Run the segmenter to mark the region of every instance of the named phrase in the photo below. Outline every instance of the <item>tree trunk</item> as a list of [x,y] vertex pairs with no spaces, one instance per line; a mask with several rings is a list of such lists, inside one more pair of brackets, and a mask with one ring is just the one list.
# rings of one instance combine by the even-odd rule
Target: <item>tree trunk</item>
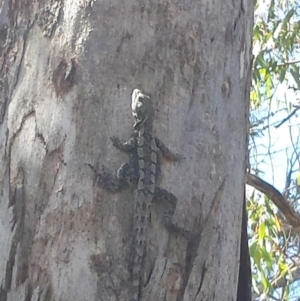
[[132,132],[133,120],[130,107],[132,89],[137,88],[152,96],[156,111],[153,133],[171,149],[185,157],[181,162],[171,163],[163,160],[158,185],[176,195],[178,200],[173,222],[191,233],[192,238],[188,239],[165,228],[162,220],[166,204],[151,205],[151,220],[147,235],[142,295],[144,301],[232,300],[236,300],[243,201],[245,160],[248,117],[248,98],[250,82],[253,2],[244,0],[161,1],[144,0],[62,1],[24,1],[2,0],[0,15],[1,74],[0,79],[0,138],[1,144],[0,195],[0,301],[101,300],[129,300],[133,212],[133,192],[130,188],[114,194],[98,186],[93,173],[85,163],[89,163],[114,173],[122,163],[128,161],[128,156],[114,148],[109,138],[115,136],[126,139]]

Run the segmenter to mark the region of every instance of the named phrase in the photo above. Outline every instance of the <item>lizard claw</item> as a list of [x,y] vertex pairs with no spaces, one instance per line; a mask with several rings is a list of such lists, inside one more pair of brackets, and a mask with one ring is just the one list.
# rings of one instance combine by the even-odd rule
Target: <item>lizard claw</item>
[[117,145],[119,141],[119,138],[115,137],[117,136],[114,136],[110,137],[110,138],[113,143],[113,145]]

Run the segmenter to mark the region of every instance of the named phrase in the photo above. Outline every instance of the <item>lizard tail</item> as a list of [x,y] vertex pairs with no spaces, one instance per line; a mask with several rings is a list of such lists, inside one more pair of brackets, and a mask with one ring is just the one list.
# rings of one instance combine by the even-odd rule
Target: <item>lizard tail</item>
[[135,237],[134,249],[135,249],[133,253],[132,270],[132,280],[131,297],[130,301],[139,301],[140,299],[141,284],[142,274],[143,261],[145,248],[145,236],[141,233],[145,233],[146,228],[142,226],[144,225],[138,225],[140,226],[136,228],[137,231]]
[[132,270],[132,278],[131,297],[130,301],[139,301],[141,296],[142,285],[143,271],[143,265],[146,243],[147,222],[149,221],[148,214],[149,208],[145,205],[151,202],[146,198],[151,198],[152,196],[145,197],[143,193],[139,192],[135,192],[135,200],[136,198],[134,213],[134,234],[133,245]]
[[132,281],[131,296],[131,297],[130,301],[139,301],[140,299],[140,295],[141,277],[141,273],[143,256],[139,256],[137,253],[137,249],[133,261]]

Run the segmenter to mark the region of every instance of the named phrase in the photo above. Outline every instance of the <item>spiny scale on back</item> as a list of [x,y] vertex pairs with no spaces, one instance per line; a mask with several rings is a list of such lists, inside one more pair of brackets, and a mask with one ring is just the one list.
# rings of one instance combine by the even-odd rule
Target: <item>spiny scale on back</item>
[[149,220],[150,208],[153,199],[155,187],[157,156],[157,148],[155,140],[152,134],[154,111],[152,99],[148,96],[144,94],[139,90],[135,89],[132,95],[132,113],[135,119],[134,128],[137,132],[137,149],[139,172],[138,186],[134,194],[134,228],[135,232],[134,245],[134,253],[132,277],[132,301],[139,301],[139,296],[143,259],[145,252],[145,244],[147,228],[147,224]]

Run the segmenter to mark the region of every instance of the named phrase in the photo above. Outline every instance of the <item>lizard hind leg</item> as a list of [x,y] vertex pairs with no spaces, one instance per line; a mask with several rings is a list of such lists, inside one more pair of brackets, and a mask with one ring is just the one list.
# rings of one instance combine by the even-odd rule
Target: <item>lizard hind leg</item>
[[123,163],[120,167],[117,172],[117,178],[122,181],[124,181],[130,186],[137,186],[139,175],[134,165],[129,162],[125,163]]
[[172,218],[175,212],[177,203],[177,199],[175,195],[162,188],[158,187],[155,188],[155,189],[153,201],[158,202],[162,201],[168,204],[168,208],[169,209],[164,212],[163,220],[164,224],[169,231],[172,231],[181,235],[188,239],[190,238],[190,231],[187,230],[177,225],[172,222]]

